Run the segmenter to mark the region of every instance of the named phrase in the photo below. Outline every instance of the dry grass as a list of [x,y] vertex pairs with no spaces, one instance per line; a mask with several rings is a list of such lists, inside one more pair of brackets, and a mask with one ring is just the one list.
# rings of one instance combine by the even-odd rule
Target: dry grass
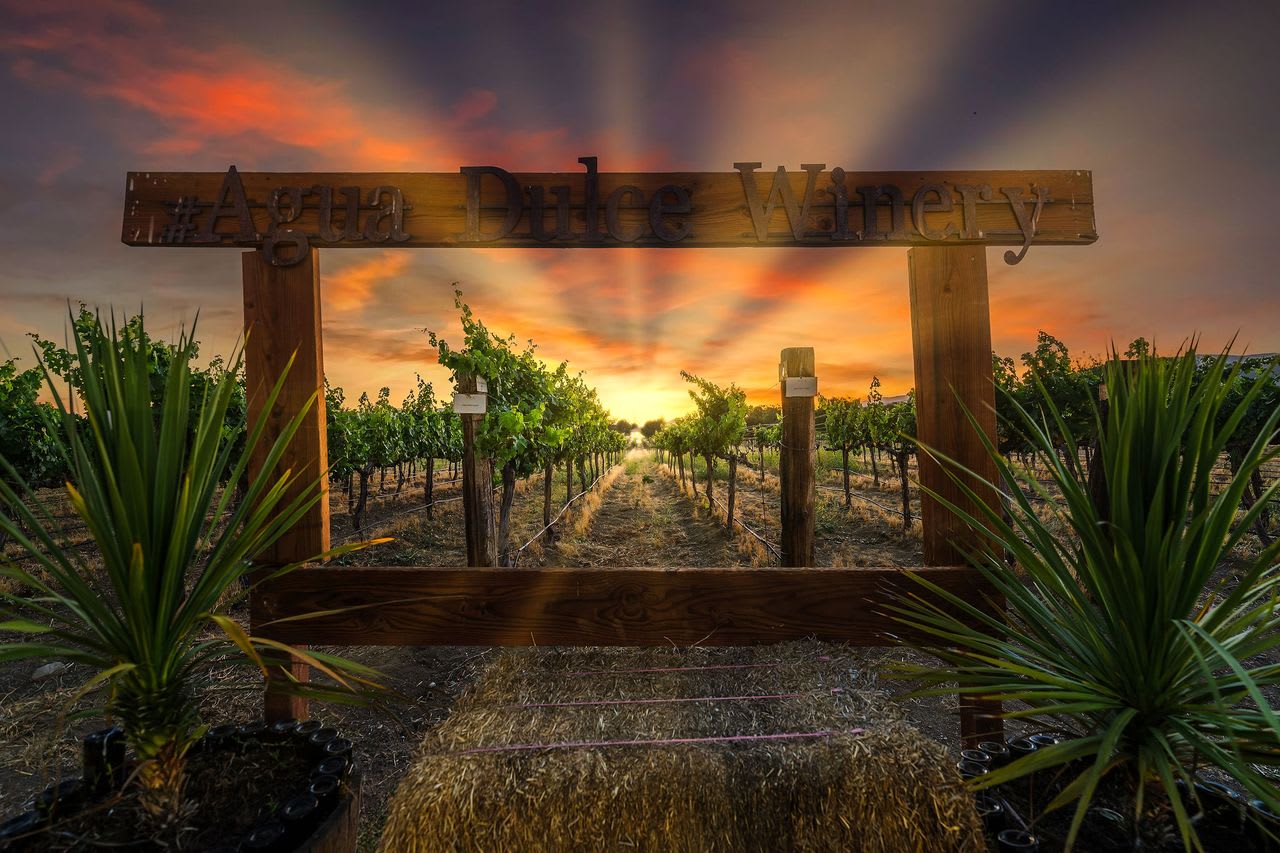
[[[610,849],[728,851],[764,849],[876,851],[976,851],[984,848],[971,800],[942,748],[907,725],[883,696],[864,687],[861,661],[843,647],[800,643],[747,649],[527,650],[504,652],[458,704],[453,714],[425,738],[422,753],[393,796],[382,851],[473,850],[595,850]],[[752,741],[576,746],[580,743],[737,737],[756,737]],[[606,700],[617,704],[571,704]]]
[[[748,564],[755,566],[775,565],[777,560],[760,541],[737,525],[730,532],[727,521],[727,509],[716,503],[707,506],[705,494],[700,491],[695,498],[690,483],[680,484],[678,472],[665,463],[656,465],[657,472],[669,480],[671,484],[684,498],[693,503],[691,510],[694,514],[706,517],[725,527],[726,534],[734,541],[738,554],[747,560]],[[746,517],[747,508],[742,498],[742,485],[739,483],[735,509],[735,517],[752,528],[758,535],[766,537],[767,527],[757,520]],[[718,481],[721,493],[715,496],[722,501],[727,501],[727,484]]]
[[[860,499],[857,490],[850,509],[843,508],[843,493],[820,489],[815,504],[815,561],[817,565],[837,567],[872,566],[915,566],[921,564],[922,527],[918,518],[914,520],[910,531],[903,531],[900,515]],[[772,472],[766,472],[762,495],[759,470],[744,474],[738,481],[735,515],[769,541],[777,543],[780,537],[780,481]],[[755,565],[768,565],[776,562],[763,545],[740,529],[735,529],[735,538],[739,551]],[[656,468],[687,500],[693,500],[688,477],[682,490],[677,470],[662,463]],[[870,500],[892,507],[899,496],[895,490],[889,497],[872,491]],[[692,512],[709,517],[700,479],[697,502]],[[716,505],[714,516],[723,525],[725,518],[724,508]],[[723,498],[726,484],[717,481],[717,496]]]
[[591,524],[592,519],[604,500],[606,494],[613,486],[624,469],[622,465],[615,465],[603,475],[587,494],[582,497],[570,510],[572,517],[572,533],[576,536],[582,536],[587,532]]
[[707,566],[740,564],[733,545],[724,532],[723,526],[704,514],[692,513],[671,482],[658,474],[651,454],[641,452],[630,455],[595,512],[590,527],[580,535],[571,535],[547,550],[544,559],[562,565],[595,566]]

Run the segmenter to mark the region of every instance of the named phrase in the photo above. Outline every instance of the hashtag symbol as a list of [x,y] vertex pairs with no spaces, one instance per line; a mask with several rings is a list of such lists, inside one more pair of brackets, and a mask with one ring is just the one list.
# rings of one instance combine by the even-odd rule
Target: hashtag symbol
[[161,232],[161,242],[174,244],[186,242],[188,237],[193,236],[197,230],[193,220],[199,209],[196,197],[184,197],[179,198],[173,207],[171,223],[165,226]]

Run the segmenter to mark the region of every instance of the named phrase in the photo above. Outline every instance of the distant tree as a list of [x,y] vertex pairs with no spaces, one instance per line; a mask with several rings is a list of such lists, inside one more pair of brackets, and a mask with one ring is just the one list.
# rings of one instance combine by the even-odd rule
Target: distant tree
[[609,428],[625,436],[629,436],[633,431],[637,429],[637,425],[624,419],[619,419],[611,424]]
[[904,532],[910,530],[912,519],[908,474],[910,457],[916,452],[916,434],[917,424],[915,404],[915,393],[913,388],[907,400],[890,404],[885,407],[879,442],[881,448],[890,456],[896,467],[899,480]]
[[1000,452],[1006,454],[1027,452],[1030,448],[1019,426],[1018,406],[1020,383],[1014,359],[1008,356],[1000,356],[993,351],[992,358],[997,420],[996,424],[998,445]]
[[860,400],[845,398],[828,398],[822,397],[820,403],[820,411],[823,417],[827,445],[841,452],[843,477],[846,510],[851,507],[851,495],[849,465],[849,454],[862,446],[865,434],[865,411]]
[[877,376],[873,376],[869,388],[866,405],[862,414],[862,420],[866,431],[865,442],[870,448],[873,479],[873,487],[878,488],[880,484],[878,462],[878,455],[882,439],[888,426],[886,409],[880,389],[881,383]]
[[646,440],[650,440],[665,426],[665,420],[662,418],[646,421],[640,428],[640,432]]
[[1125,355],[1127,359],[1140,359],[1148,356],[1153,353],[1153,349],[1150,343],[1143,337],[1138,337],[1129,344],[1125,351]]
[[[1096,428],[1095,388],[1098,380],[1096,370],[1086,369],[1072,361],[1067,346],[1048,332],[1040,331],[1037,336],[1037,345],[1034,351],[1023,353],[1021,359],[1026,370],[1020,389],[1020,404],[1046,426],[1068,465],[1074,466],[1079,463],[1067,445],[1077,446],[1090,444]],[[1045,404],[1045,398],[1051,399],[1066,428],[1065,434]],[[1067,436],[1075,440],[1069,443]]]
[[709,506],[713,505],[713,464],[715,458],[724,458],[728,463],[727,526],[732,531],[738,450],[744,436],[746,410],[745,393],[733,383],[726,388],[687,372],[681,372],[682,378],[696,386],[688,391],[697,408],[697,416],[694,422],[692,447],[703,457],[706,464],[706,494]]
[[747,411],[745,420],[747,427],[779,423],[781,418],[781,410],[779,405],[757,405],[750,407]]

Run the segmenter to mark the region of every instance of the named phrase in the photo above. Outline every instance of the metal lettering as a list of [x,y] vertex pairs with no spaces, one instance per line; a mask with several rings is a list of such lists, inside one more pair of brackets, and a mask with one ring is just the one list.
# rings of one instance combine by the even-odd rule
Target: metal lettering
[[[390,202],[382,206],[376,214],[371,214],[365,224],[364,231],[365,237],[372,242],[405,242],[411,238],[403,229],[404,202],[402,191],[396,186],[379,186],[371,190],[368,197],[368,205],[375,206],[382,204],[382,196],[390,196]],[[389,219],[387,230],[382,232],[380,224]]]
[[[856,235],[862,240],[903,240],[907,237],[905,225],[905,206],[902,192],[897,186],[887,185],[883,186],[861,186],[856,189],[863,200],[864,216],[863,230]],[[891,231],[886,235],[878,230],[878,211],[879,199],[884,196],[889,196],[891,204]]]
[[[926,184],[918,189],[912,199],[912,217],[916,230],[927,240],[943,240],[957,233],[956,225],[949,222],[941,232],[929,227],[926,218],[926,214],[932,212],[946,213],[952,211],[954,206],[952,193],[943,184]],[[937,196],[937,201],[929,202],[926,197],[930,194]]]
[[[299,263],[307,257],[310,247],[308,235],[300,230],[286,228],[275,231],[264,237],[260,252],[272,266],[287,267]],[[278,250],[280,246],[292,247],[293,251],[287,254],[281,254]]]
[[610,235],[621,242],[633,242],[643,236],[645,228],[640,226],[632,232],[624,231],[619,218],[619,210],[624,196],[630,197],[631,206],[640,207],[645,206],[643,191],[634,185],[625,185],[615,189],[607,199],[605,217],[606,227]]
[[[302,187],[294,186],[284,186],[273,189],[268,206],[268,213],[273,229],[282,224],[286,224],[296,221],[301,214],[302,210],[304,191]],[[287,197],[289,204],[287,212],[281,208],[282,201]]]
[[578,158],[578,162],[586,167],[585,190],[585,206],[584,211],[586,223],[586,233],[583,239],[587,242],[599,242],[604,238],[599,229],[599,186],[597,166],[597,157],[592,156]]
[[[507,236],[513,231],[519,222],[523,212],[523,198],[520,186],[511,174],[500,168],[491,166],[461,167],[460,172],[467,176],[465,228],[462,240],[469,242],[494,241]],[[496,232],[482,232],[480,228],[481,177],[486,174],[495,176],[503,183],[507,198],[506,204],[507,212],[502,226]]]
[[545,227],[545,214],[544,189],[540,186],[530,186],[529,190],[530,196],[530,229],[534,239],[545,242],[555,239],[569,240],[574,238],[570,231],[570,188],[566,186],[552,187],[550,191],[556,198],[555,208],[556,212],[556,231],[548,232]]
[[344,222],[344,227],[341,238],[342,240],[361,241],[365,239],[359,225],[359,213],[361,198],[361,189],[357,186],[340,187],[340,190],[344,197],[346,218]]
[[173,209],[169,214],[172,220],[161,229],[160,242],[167,244],[181,244],[187,242],[188,238],[196,235],[197,229],[194,223],[194,218],[198,214],[200,205],[196,196],[185,196],[180,198],[173,204]]
[[979,226],[976,208],[978,200],[991,201],[992,189],[990,185],[984,184],[979,185],[963,184],[957,184],[954,189],[961,195],[962,209],[962,220],[963,224],[961,234],[962,239],[969,240],[981,239],[984,235]]
[[831,235],[831,240],[849,240],[855,236],[848,230],[848,193],[845,184],[845,172],[841,167],[837,167],[831,171],[830,177],[833,185],[832,191],[835,212],[833,229]]
[[[204,243],[221,243],[226,238],[215,231],[219,219],[234,216],[238,219],[239,229],[232,239],[236,242],[247,243],[255,241],[258,237],[245,194],[244,187],[236,168],[233,164],[227,172],[217,196],[196,241]],[[230,208],[224,212],[224,208]]]
[[[692,205],[689,193],[682,187],[675,185],[664,185],[655,191],[650,203],[650,226],[655,236],[666,242],[677,242],[683,239],[690,233],[691,224],[687,219],[676,229],[670,230],[661,217],[666,213],[688,214],[692,212]],[[666,195],[675,195],[675,203],[670,205],[663,203]]]
[[312,185],[309,194],[319,196],[318,224],[317,239],[326,242],[339,242],[343,236],[340,232],[334,231],[332,227],[333,197],[333,187],[326,185]]
[[[305,231],[280,226],[295,222],[302,213],[304,190],[298,186],[284,186],[275,188],[271,194],[267,209],[271,224],[267,235],[263,240],[261,251],[270,264],[277,266],[290,266],[300,262],[309,252],[309,239]],[[286,255],[282,255],[276,250],[281,246],[292,246],[294,251]],[[281,209],[285,198],[289,199],[287,209]]]
[[753,172],[762,165],[758,162],[741,162],[734,164],[734,168],[740,172],[744,190],[757,239],[762,242],[768,239],[768,228],[778,200],[782,202],[794,240],[800,240],[807,236],[806,224],[817,176],[825,168],[825,164],[802,164],[801,168],[808,176],[802,202],[797,202],[784,166],[779,166],[775,172],[771,188],[764,204],[761,203]]
[[1008,265],[1015,265],[1021,262],[1027,253],[1037,231],[1039,219],[1046,201],[1050,200],[1048,188],[1033,186],[1032,190],[1036,198],[1033,212],[1028,218],[1020,187],[1001,187],[1000,191],[1008,200],[1023,236],[1023,245],[1017,253],[1010,250],[1005,252],[1004,259]]

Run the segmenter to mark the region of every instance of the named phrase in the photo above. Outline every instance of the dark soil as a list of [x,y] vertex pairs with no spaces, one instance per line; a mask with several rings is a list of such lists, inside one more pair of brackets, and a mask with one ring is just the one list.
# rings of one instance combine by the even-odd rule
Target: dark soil
[[117,847],[148,840],[155,849],[175,848],[194,852],[224,850],[229,840],[237,839],[274,814],[289,798],[305,792],[311,771],[319,758],[294,743],[271,744],[250,740],[238,748],[213,751],[194,750],[189,758],[185,794],[188,809],[175,824],[152,828],[132,786],[96,800],[68,802],[61,810],[55,805],[52,823],[33,836],[10,847],[16,851],[38,850],[65,851]]

